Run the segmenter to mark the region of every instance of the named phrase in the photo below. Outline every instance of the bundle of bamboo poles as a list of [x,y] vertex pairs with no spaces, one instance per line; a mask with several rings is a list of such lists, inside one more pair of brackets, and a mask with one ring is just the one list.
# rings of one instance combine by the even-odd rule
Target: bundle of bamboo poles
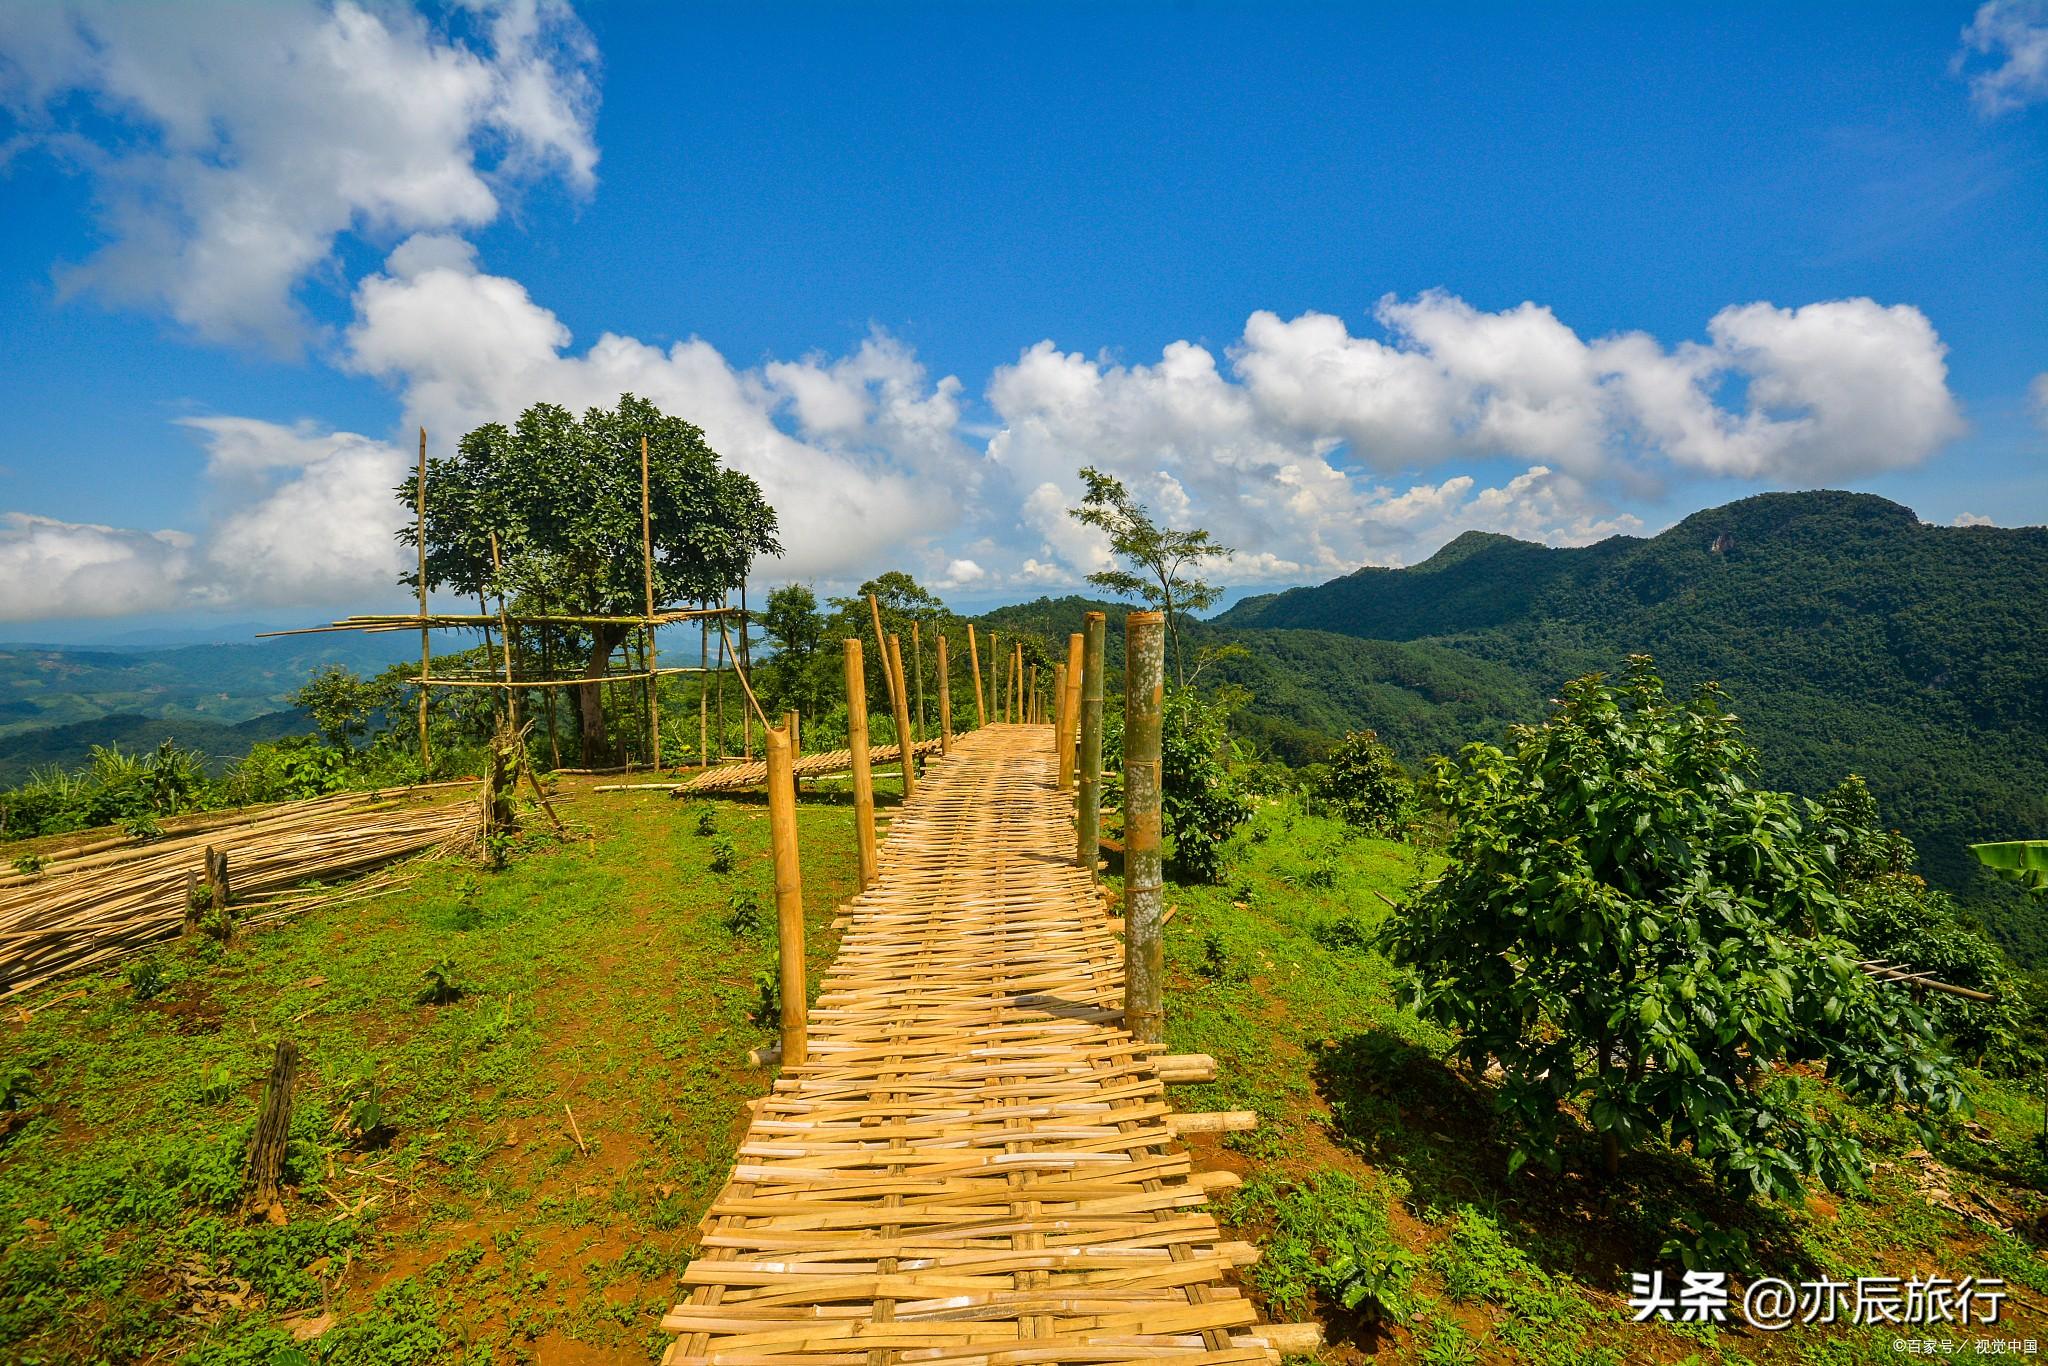
[[[741,790],[767,782],[767,765],[764,759],[706,770],[687,780],[671,783],[598,784],[593,790],[600,792],[627,791],[664,791],[677,798],[704,793]],[[847,748],[802,756],[792,762],[793,776],[799,778],[825,777],[851,771],[853,754]],[[878,764],[900,761],[901,750],[897,745],[873,746],[869,751],[870,762]],[[935,737],[915,742],[914,753],[921,757],[940,753],[941,741]]]
[[178,934],[184,924],[193,876],[201,869],[209,846],[226,852],[233,896],[231,909],[238,924],[269,923],[324,901],[353,900],[390,889],[404,876],[390,869],[373,882],[337,889],[305,885],[366,872],[429,851],[474,840],[479,813],[475,801],[434,802],[416,793],[356,792],[248,810],[235,819],[209,820],[200,830],[142,844],[98,842],[59,857],[39,873],[0,876],[0,999],[25,991],[52,979],[106,964]]

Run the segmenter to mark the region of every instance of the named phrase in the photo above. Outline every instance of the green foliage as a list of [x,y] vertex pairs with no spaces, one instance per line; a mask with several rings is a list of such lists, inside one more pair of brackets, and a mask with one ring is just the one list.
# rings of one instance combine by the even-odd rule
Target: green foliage
[[367,732],[374,715],[398,701],[396,681],[389,674],[366,680],[342,664],[329,664],[290,695],[290,701],[310,718],[325,746],[345,754],[354,750],[356,740]]
[[737,848],[729,836],[719,835],[712,838],[710,846],[711,853],[709,863],[709,870],[720,875],[732,872],[737,862]]
[[1981,864],[2003,878],[2036,893],[2048,891],[2048,840],[2031,839],[1972,844],[1969,849]]
[[1389,749],[1372,730],[1348,732],[1332,752],[1317,781],[1314,794],[1348,824],[1381,838],[1395,838],[1404,826],[1412,803],[1412,785]]
[[237,1094],[239,1087],[232,1070],[224,1063],[215,1063],[202,1070],[194,1091],[201,1104],[217,1106],[225,1103]]
[[19,1112],[35,1096],[35,1084],[33,1072],[25,1063],[11,1062],[0,1070],[0,1112]]
[[1237,755],[1227,722],[1239,699],[1228,694],[1207,700],[1192,689],[1173,689],[1165,697],[1162,731],[1162,802],[1168,861],[1176,873],[1197,882],[1216,882],[1225,864],[1225,845],[1250,816],[1254,806],[1239,786],[1235,765]]
[[1319,1172],[1305,1182],[1284,1184],[1264,1175],[1248,1180],[1225,1208],[1234,1221],[1271,1220],[1262,1258],[1245,1275],[1280,1313],[1296,1318],[1311,1313],[1319,1299],[1369,1320],[1407,1315],[1413,1307],[1411,1287],[1418,1260],[1397,1241],[1388,1216],[1388,1192],[1337,1170]]
[[22,876],[33,877],[38,875],[45,869],[46,861],[41,855],[31,852],[16,857],[12,862],[13,869]]
[[1461,765],[1439,760],[1434,787],[1457,821],[1450,866],[1387,922],[1388,955],[1417,974],[1415,1005],[1426,1018],[1459,1032],[1457,1051],[1477,1070],[1496,1058],[1505,1075],[1496,1100],[1512,1127],[1511,1170],[1532,1159],[1556,1167],[1569,1104],[1580,1109],[1613,1155],[1654,1139],[1688,1145],[1731,1186],[1780,1199],[1797,1197],[1807,1176],[1837,1187],[1860,1183],[1864,1156],[1854,1138],[1819,1119],[1807,1090],[1774,1063],[1821,1063],[1841,1087],[1876,1104],[1901,1102],[1939,1116],[1959,1110],[1963,1099],[1948,1061],[1932,1046],[1930,1024],[1904,993],[1878,986],[1854,967],[1849,908],[1836,893],[1835,834],[1818,805],[1749,786],[1756,757],[1710,686],[1686,703],[1672,703],[1646,657],[1633,657],[1620,684],[1594,674],[1570,684],[1550,721],[1514,730],[1512,750],[1468,745]]
[[777,1025],[781,1017],[781,1005],[779,977],[776,971],[764,969],[756,972],[754,982],[757,999],[749,1016],[755,1024],[770,1027]]
[[757,896],[750,890],[743,888],[733,893],[729,900],[723,923],[728,932],[737,937],[751,936],[759,932],[765,923],[761,904]]
[[160,993],[165,984],[165,976],[161,960],[153,954],[131,961],[124,972],[133,1000],[147,1001]]
[[1188,683],[1180,640],[1181,614],[1206,610],[1218,600],[1222,590],[1197,576],[1205,561],[1230,556],[1232,549],[1214,541],[1207,530],[1162,527],[1117,478],[1087,466],[1078,472],[1086,487],[1082,505],[1069,511],[1079,523],[1106,532],[1112,552],[1130,566],[1089,574],[1090,582],[1122,597],[1137,598],[1162,611],[1174,649],[1177,683],[1184,689]]
[[334,1126],[335,1131],[352,1142],[360,1142],[380,1134],[387,1124],[384,1086],[374,1074],[366,1073],[349,1080],[342,1089],[340,1098],[343,1109]]
[[444,957],[425,968],[421,974],[423,985],[414,998],[417,1004],[445,1005],[460,1000],[467,992],[457,981],[458,970],[452,958]]
[[697,836],[708,837],[717,834],[718,830],[716,815],[709,805],[698,807],[695,813],[694,829]]

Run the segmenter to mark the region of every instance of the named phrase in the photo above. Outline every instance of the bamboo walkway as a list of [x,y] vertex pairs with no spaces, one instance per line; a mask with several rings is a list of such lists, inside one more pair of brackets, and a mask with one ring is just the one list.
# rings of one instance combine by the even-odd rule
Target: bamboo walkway
[[1278,1356],[1256,1330],[1254,1306],[1223,1276],[1256,1256],[1196,1209],[1229,1176],[1198,1177],[1169,1124],[1169,1105],[1149,1050],[1121,1029],[1122,958],[1093,885],[1073,861],[1072,796],[1057,791],[1051,727],[998,725],[961,737],[898,816],[880,854],[878,882],[848,905],[843,943],[809,1018],[809,1063],[788,1069],[754,1111],[731,1177],[705,1216],[701,1253],[682,1276],[689,1295],[662,1322],[677,1338],[662,1357],[667,1366],[887,1366],[899,1362],[992,1366],[1170,1360],[1176,1366],[1276,1363]]

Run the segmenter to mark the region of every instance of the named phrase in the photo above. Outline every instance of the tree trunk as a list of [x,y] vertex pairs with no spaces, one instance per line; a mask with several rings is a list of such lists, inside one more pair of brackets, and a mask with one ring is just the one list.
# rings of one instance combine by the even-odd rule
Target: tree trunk
[[592,651],[584,672],[585,682],[577,685],[582,766],[592,768],[604,766],[609,750],[601,681],[607,674],[609,657],[623,636],[619,628],[594,624]]
[[295,1043],[281,1038],[276,1045],[272,1069],[263,1095],[257,1128],[250,1147],[247,1180],[251,1189],[250,1212],[267,1217],[271,1223],[284,1224],[285,1216],[282,1204],[282,1176],[298,1054]]

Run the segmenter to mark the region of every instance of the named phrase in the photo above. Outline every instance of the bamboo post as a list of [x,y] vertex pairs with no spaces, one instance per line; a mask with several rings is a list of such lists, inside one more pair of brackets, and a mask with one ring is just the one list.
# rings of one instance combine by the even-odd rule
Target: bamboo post
[[[749,641],[750,617],[747,611],[747,588],[744,576],[740,583],[740,609],[738,623],[738,638],[733,650],[735,664],[741,675],[743,687],[749,687],[746,681],[751,675]],[[751,763],[751,735],[752,717],[750,709],[742,708],[743,733],[742,760]],[[764,733],[768,728],[764,715],[763,722]]]
[[909,720],[905,695],[900,637],[893,634],[887,640],[888,655],[885,664],[885,670],[894,676],[892,703],[901,761],[904,795],[906,803],[915,794],[915,745]]
[[[503,653],[503,670],[506,689],[507,714],[511,725],[516,729],[519,723],[517,691],[514,685],[513,659],[510,624],[501,583],[498,587],[498,615]],[[489,533],[494,579],[501,577],[502,567],[497,536],[494,530]]]
[[1005,719],[1004,710],[1004,695],[999,685],[1001,655],[998,649],[997,633],[992,630],[989,634],[990,655],[989,676],[989,696],[990,714],[998,724]]
[[1055,737],[1059,747],[1059,788],[1063,791],[1074,790],[1076,745],[1082,677],[1085,667],[1084,634],[1077,632],[1069,635],[1067,660],[1064,672],[1064,686],[1060,689],[1059,704],[1060,725]]
[[1077,796],[1077,861],[1093,882],[1099,862],[1102,737],[1106,619],[1103,612],[1091,611],[1084,618],[1084,655],[1080,703]]
[[[718,741],[719,759],[723,760],[727,752],[727,724],[725,704],[725,677],[729,650],[727,634],[721,626],[716,675],[716,718],[718,722]],[[721,606],[727,598],[721,594]]]
[[847,637],[844,641],[844,666],[848,711],[848,745],[854,796],[860,888],[864,890],[873,885],[877,872],[874,798],[869,756],[868,713],[861,640]]
[[942,756],[949,754],[952,735],[952,720],[948,642],[942,631],[936,638],[936,663],[939,722],[940,752]]
[[899,712],[897,701],[897,683],[894,670],[891,665],[888,638],[884,631],[877,596],[871,592],[868,597],[878,650],[878,663],[882,672],[885,688],[885,697],[889,704],[892,718],[898,717]]
[[1162,843],[1163,835],[1161,752],[1163,719],[1164,653],[1164,617],[1160,612],[1138,611],[1127,616],[1124,754],[1124,904],[1126,935],[1125,962],[1125,1026],[1139,1042],[1163,1043]]
[[976,728],[981,730],[986,724],[982,684],[980,673],[975,626],[970,622],[967,627],[967,636],[970,652],[970,672],[973,683]]
[[1056,760],[1056,790],[1068,791],[1071,784],[1071,765],[1064,748],[1064,738],[1066,731],[1066,717],[1064,709],[1064,700],[1067,690],[1067,665],[1063,662],[1055,662],[1052,667],[1052,694],[1053,706],[1052,719]]
[[1038,667],[1035,662],[1028,667],[1025,703],[1029,723],[1038,724],[1040,720],[1038,705],[1040,700],[1037,686],[1038,674]]
[[1012,717],[1019,724],[1025,723],[1024,700],[1024,654],[1021,639],[1014,646],[1010,680],[1012,699]]
[[783,1066],[802,1065],[806,1060],[806,982],[804,924],[792,758],[789,737],[784,731],[764,727],[778,932],[778,956]]
[[653,619],[655,602],[651,531],[649,448],[648,439],[643,435],[641,442],[641,505],[643,538],[644,602],[648,622],[646,628],[647,677],[645,681],[648,705],[652,767],[658,773],[661,768],[660,725],[658,694],[658,649]]
[[[708,721],[710,677],[707,672],[699,674],[700,769],[709,767],[711,762],[708,739]],[[708,618],[700,621],[700,669],[707,669],[710,661],[708,631]]]
[[913,719],[916,731],[921,735],[927,723],[921,657],[920,622],[914,617],[911,622],[912,654],[910,674],[913,681],[915,700]]
[[422,778],[431,776],[428,730],[429,701],[427,680],[430,676],[430,630],[426,623],[428,612],[425,529],[427,479],[426,434],[423,425],[419,430],[419,440],[416,536],[418,552],[418,597],[421,622],[421,667],[419,688],[418,725]]

